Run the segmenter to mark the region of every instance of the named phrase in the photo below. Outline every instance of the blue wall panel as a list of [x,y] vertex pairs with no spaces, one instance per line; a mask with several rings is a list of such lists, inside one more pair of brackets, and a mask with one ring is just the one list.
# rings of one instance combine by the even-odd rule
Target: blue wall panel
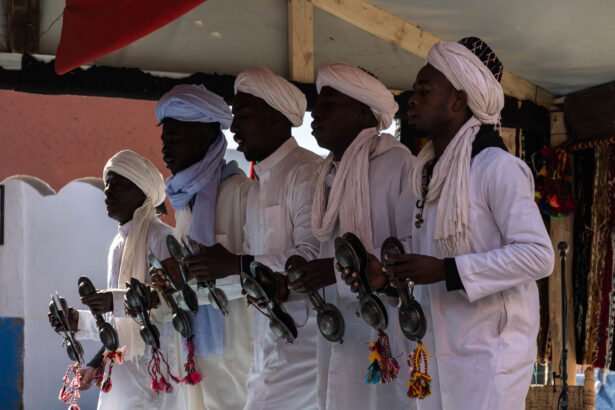
[[23,373],[24,335],[24,320],[20,318],[0,317],[0,408],[5,409],[22,409]]

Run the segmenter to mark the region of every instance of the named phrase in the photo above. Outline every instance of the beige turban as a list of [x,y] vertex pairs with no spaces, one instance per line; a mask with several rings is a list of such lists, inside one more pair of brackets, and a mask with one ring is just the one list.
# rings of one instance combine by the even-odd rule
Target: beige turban
[[427,62],[439,71],[448,79],[455,89],[465,91],[468,97],[468,105],[473,114],[481,123],[492,124],[498,124],[500,117],[500,113],[504,106],[504,94],[500,84],[486,65],[464,45],[453,42],[440,42],[433,46],[427,55]]
[[281,113],[296,127],[302,124],[304,115],[307,107],[307,101],[305,95],[295,86],[285,79],[275,74],[269,69],[262,67],[258,67],[240,73],[235,80],[235,93],[240,92],[247,93],[262,99],[270,106]]
[[[148,270],[147,255],[147,236],[150,224],[155,217],[155,207],[165,200],[165,185],[163,177],[158,170],[149,160],[130,150],[123,150],[113,156],[104,167],[103,178],[105,182],[110,171],[126,178],[132,182],[145,194],[146,198],[142,206],[135,210],[128,235],[126,239],[122,255],[118,283],[120,289],[126,289],[125,283],[133,276],[143,283]],[[119,317],[115,321],[121,343],[127,346],[126,354],[128,359],[142,355],[144,351],[145,346],[139,334],[139,329],[131,318]]]
[[377,130],[380,131],[388,128],[391,124],[394,116],[398,109],[398,104],[396,103],[392,94],[379,80],[357,67],[346,63],[336,62],[323,67],[319,70],[316,83],[317,90],[319,94],[323,86],[328,86],[350,97],[367,105],[373,112],[378,122]]

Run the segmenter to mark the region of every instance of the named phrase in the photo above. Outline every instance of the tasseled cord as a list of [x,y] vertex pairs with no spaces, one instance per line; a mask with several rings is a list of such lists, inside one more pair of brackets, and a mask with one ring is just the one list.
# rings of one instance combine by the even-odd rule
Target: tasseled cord
[[[410,378],[407,384],[408,388],[407,397],[414,398],[423,399],[431,394],[431,389],[430,385],[432,378],[428,373],[428,360],[431,356],[429,355],[425,346],[421,340],[419,340],[414,352],[409,355],[407,361],[410,368]],[[424,364],[424,372],[421,371],[421,364]]]
[[169,364],[168,363],[159,349],[153,347],[152,352],[152,357],[148,365],[148,370],[151,380],[151,388],[157,393],[162,391],[166,393],[172,393],[174,390],[173,386],[167,381],[161,369],[161,364],[165,364],[167,376],[177,384],[181,381],[171,373]]
[[[80,396],[80,380],[81,376],[80,371],[80,365],[76,363],[68,366],[65,374],[63,378],[63,385],[59,393],[58,399],[69,405],[68,410],[81,410],[77,403]],[[69,375],[72,371],[72,378],[69,382]]]
[[370,353],[369,360],[370,364],[365,377],[365,383],[369,384],[388,383],[396,379],[397,378],[400,367],[397,361],[392,355],[388,336],[383,330],[379,330],[378,338],[376,342],[370,341],[369,346]]
[[[107,393],[111,391],[112,387],[112,383],[111,379],[113,368],[116,363],[120,365],[124,363],[124,349],[118,349],[120,350],[112,351],[106,350],[103,354],[103,360],[101,365],[96,371],[94,375],[94,381],[96,386],[100,388],[102,392]],[[106,372],[106,378],[104,377]],[[107,364],[108,366],[108,372],[107,369]]]
[[196,370],[196,366],[194,358],[195,347],[194,346],[193,335],[187,338],[185,346],[187,351],[187,360],[184,366],[186,372],[186,376],[181,380],[181,383],[192,385],[195,385],[201,382],[202,378],[201,374]]

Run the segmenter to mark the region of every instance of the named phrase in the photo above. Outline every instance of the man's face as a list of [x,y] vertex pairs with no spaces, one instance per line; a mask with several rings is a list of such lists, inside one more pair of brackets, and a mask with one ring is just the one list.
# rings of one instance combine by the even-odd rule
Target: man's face
[[220,131],[220,127],[219,123],[210,123],[188,122],[180,121],[170,118],[164,118],[162,126],[163,130],[161,134],[163,159],[167,167],[174,175],[203,159],[207,151],[218,135]]
[[355,128],[358,114],[360,109],[359,107],[360,103],[352,98],[328,86],[324,86],[321,90],[312,113],[313,120],[311,124],[312,130],[312,134],[315,138],[318,144],[323,148],[333,151],[339,144],[340,135],[346,135]]
[[134,213],[144,202],[146,198],[145,194],[130,180],[114,172],[109,172],[105,180],[104,194],[107,211],[108,216],[122,224],[131,220]]
[[264,100],[247,93],[239,92],[234,97],[232,108],[233,118],[231,130],[234,134],[234,139],[238,146],[237,150],[243,153],[247,161],[260,161],[264,159],[274,150],[271,146],[272,145],[271,130],[273,125],[271,121],[272,116],[270,110],[273,110]]
[[452,107],[455,95],[455,90],[446,77],[432,66],[428,64],[420,70],[417,76],[412,93],[409,99],[408,121],[417,133],[431,138],[450,123],[452,119],[453,113]]

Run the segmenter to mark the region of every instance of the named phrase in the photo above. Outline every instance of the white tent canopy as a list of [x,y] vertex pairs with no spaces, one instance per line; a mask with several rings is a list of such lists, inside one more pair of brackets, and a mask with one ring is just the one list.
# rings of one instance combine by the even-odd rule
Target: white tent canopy
[[[483,38],[496,52],[508,71],[557,95],[561,95],[615,80],[615,23],[615,3],[607,0],[575,1],[571,0],[509,1],[467,0],[463,2],[448,0],[383,1],[369,0],[368,5],[373,5],[441,39],[452,41],[471,35]],[[196,72],[234,74],[254,65],[266,65],[278,73],[289,77],[289,9],[294,1],[272,0],[208,0],[197,8],[168,25],[128,46],[98,60],[96,64],[117,67],[136,67],[146,70],[185,73]],[[332,7],[349,9],[350,18],[361,13],[362,0],[313,0],[313,20],[314,68],[335,60],[347,61],[359,65],[373,73],[393,89],[406,89],[410,87],[418,70],[423,64],[422,58],[371,34],[325,11]],[[40,54],[54,55],[60,38],[64,0],[40,0]],[[7,33],[7,1],[0,1],[0,10],[4,19],[0,20],[0,33],[4,39]],[[1,43],[0,51],[6,51],[6,44]],[[379,25],[375,15],[373,25]]]

